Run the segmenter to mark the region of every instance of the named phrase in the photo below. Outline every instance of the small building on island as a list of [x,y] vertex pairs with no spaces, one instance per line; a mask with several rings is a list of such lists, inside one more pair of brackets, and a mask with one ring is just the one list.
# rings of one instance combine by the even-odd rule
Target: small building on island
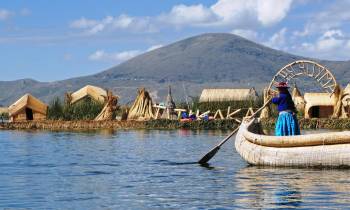
[[330,93],[306,93],[304,94],[305,106],[305,118],[327,118],[331,117],[334,111],[334,107],[336,104],[336,99],[333,94],[332,96]]
[[200,96],[199,102],[212,102],[233,101],[245,101],[256,100],[258,97],[258,95],[255,89],[256,88],[236,89],[223,89],[217,88],[219,89],[203,89],[203,90]]
[[13,104],[9,106],[8,110],[9,112],[10,122],[31,121],[45,120],[47,115],[47,111],[48,105],[47,105],[38,99],[33,96],[29,94],[26,94],[23,96]]
[[73,93],[69,93],[68,92],[67,97],[71,105],[87,97],[89,97],[94,100],[103,103],[105,103],[105,101],[107,97],[107,92],[105,89],[95,86],[90,85],[86,85],[86,86]]

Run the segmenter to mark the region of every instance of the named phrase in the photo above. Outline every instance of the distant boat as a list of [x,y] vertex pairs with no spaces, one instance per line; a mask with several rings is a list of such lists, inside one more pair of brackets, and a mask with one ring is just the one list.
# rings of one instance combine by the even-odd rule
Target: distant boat
[[294,167],[350,167],[350,131],[321,133],[293,136],[270,136],[263,134],[262,128],[258,118],[248,121],[246,120],[242,123],[236,136],[235,147],[237,151],[245,161],[253,165],[287,167],[291,166]]

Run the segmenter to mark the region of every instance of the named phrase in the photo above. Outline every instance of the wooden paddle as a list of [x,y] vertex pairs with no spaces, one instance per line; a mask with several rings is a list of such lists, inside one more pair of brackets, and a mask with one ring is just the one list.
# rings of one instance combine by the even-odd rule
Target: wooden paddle
[[[240,126],[239,126],[233,131],[225,138],[218,144],[205,155],[197,162],[200,164],[206,164],[209,160],[213,158],[218,151],[224,143],[226,143],[228,139],[229,139],[238,131]],[[253,118],[259,112],[263,109],[269,104],[272,99],[271,97],[265,104],[254,113],[250,116],[247,118],[249,119]]]

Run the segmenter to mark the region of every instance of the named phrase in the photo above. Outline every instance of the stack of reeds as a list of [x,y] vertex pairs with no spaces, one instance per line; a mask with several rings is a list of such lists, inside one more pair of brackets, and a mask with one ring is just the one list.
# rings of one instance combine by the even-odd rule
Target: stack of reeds
[[118,97],[119,96],[114,96],[111,91],[107,91],[107,95],[104,100],[106,102],[102,110],[99,115],[95,118],[95,121],[111,120],[113,119],[113,115],[116,109],[117,109]]
[[130,109],[128,115],[127,119],[130,120],[130,119],[143,120],[148,120],[154,118],[153,108],[153,104],[152,99],[150,95],[145,89],[146,88],[142,88],[138,90],[138,95]]

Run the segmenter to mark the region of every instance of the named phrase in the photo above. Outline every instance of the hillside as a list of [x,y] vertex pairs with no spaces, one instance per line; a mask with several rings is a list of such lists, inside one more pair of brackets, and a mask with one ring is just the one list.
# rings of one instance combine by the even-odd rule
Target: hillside
[[[198,95],[203,87],[253,87],[260,88],[267,85],[277,70],[292,61],[305,58],[269,48],[232,34],[204,34],[173,43],[167,46],[145,53],[119,65],[94,75],[47,83],[27,79],[7,82],[0,82],[0,104],[8,105],[27,92],[29,92],[45,101],[49,101],[56,96],[62,97],[66,91],[74,91],[87,84],[97,85],[112,90],[119,95],[124,103],[132,101],[136,94],[136,89],[141,86],[145,86],[156,96],[158,101],[163,99],[166,92],[167,84],[173,85],[173,91],[177,100],[184,100],[185,93],[193,96]],[[318,61],[329,68],[335,75],[339,82],[346,84],[350,77],[350,72],[346,70],[350,68],[350,62]]]

